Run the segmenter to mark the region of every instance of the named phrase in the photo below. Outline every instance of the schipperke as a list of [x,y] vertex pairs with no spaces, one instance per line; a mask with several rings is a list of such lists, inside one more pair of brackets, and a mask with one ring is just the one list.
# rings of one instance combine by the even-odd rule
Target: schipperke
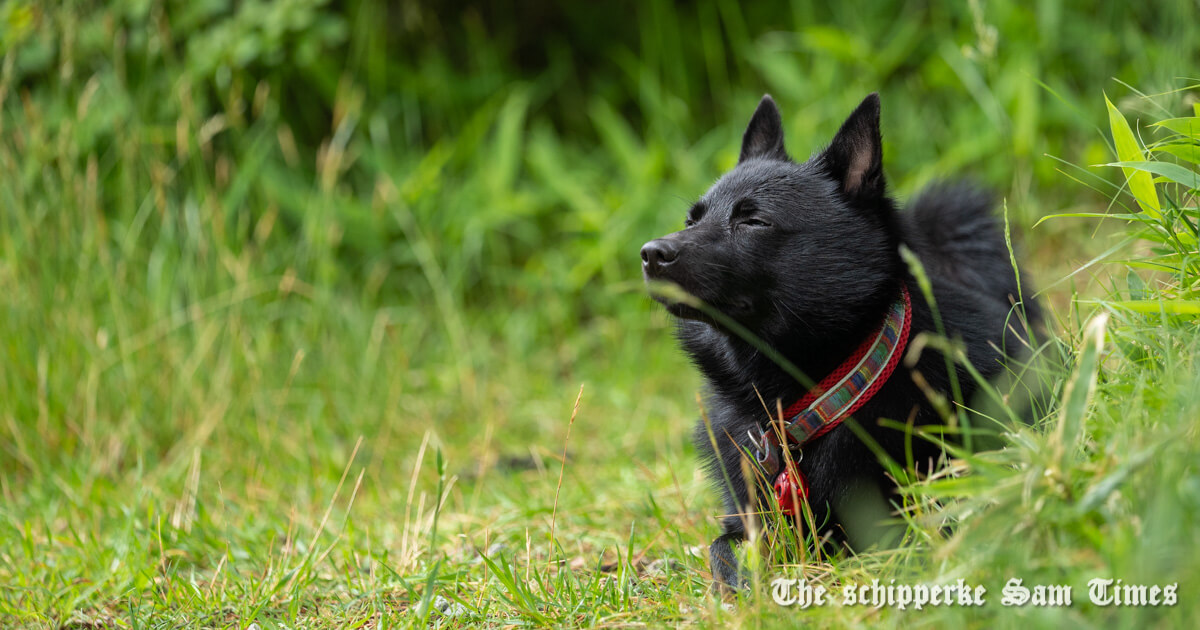
[[[879,96],[871,93],[847,118],[828,147],[801,163],[790,159],[784,148],[781,114],[771,96],[764,96],[744,132],[738,164],[689,208],[682,230],[648,242],[640,250],[646,282],[675,284],[685,295],[656,292],[655,296],[678,319],[677,338],[707,381],[706,418],[697,427],[694,440],[724,498],[723,534],[710,546],[710,562],[717,586],[737,588],[745,583],[732,546],[744,540],[748,523],[776,503],[793,524],[816,523],[815,539],[855,548],[878,542],[896,488],[869,439],[900,465],[928,473],[943,454],[933,442],[880,424],[879,419],[892,419],[891,426],[947,425],[927,395],[933,391],[950,400],[969,401],[976,384],[960,364],[951,372],[945,357],[930,345],[916,352],[910,341],[926,331],[959,342],[974,369],[986,377],[997,376],[1028,342],[1026,325],[1040,320],[1039,306],[1018,291],[1029,286],[1015,271],[989,196],[966,184],[940,184],[923,191],[901,212],[887,193],[882,163]],[[914,253],[932,284],[933,309],[901,253],[903,246]],[[798,517],[805,500],[811,510],[811,522]],[[869,441],[842,420],[851,416]]]

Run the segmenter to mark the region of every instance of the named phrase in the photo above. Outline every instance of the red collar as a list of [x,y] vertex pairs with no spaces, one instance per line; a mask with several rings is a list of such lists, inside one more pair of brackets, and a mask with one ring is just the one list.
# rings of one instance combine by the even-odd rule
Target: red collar
[[[772,421],[755,440],[755,458],[766,480],[771,478],[782,512],[799,516],[799,502],[808,495],[807,481],[797,467],[801,447],[836,427],[875,395],[898,366],[908,341],[912,316],[911,300],[907,287],[901,283],[901,297],[891,305],[874,334],[867,337],[849,357],[799,400],[785,410],[781,419]],[[780,441],[781,435],[785,435],[789,453],[796,453],[794,457],[784,456]],[[781,458],[787,460],[787,466],[782,466]]]

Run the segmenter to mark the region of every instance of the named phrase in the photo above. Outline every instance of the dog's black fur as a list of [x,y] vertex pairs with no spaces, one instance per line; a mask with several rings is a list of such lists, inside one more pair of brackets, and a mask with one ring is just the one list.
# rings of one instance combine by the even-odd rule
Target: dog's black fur
[[[915,253],[932,281],[934,299],[948,336],[960,339],[973,366],[986,377],[1001,373],[1006,358],[1026,343],[1023,322],[1040,320],[1036,302],[1021,298],[1008,250],[987,196],[966,185],[938,185],[923,192],[901,213],[887,194],[882,164],[878,95],[872,93],[850,115],[827,148],[800,164],[785,153],[780,113],[770,96],[763,97],[745,132],[738,165],[715,184],[688,212],[685,229],[647,243],[641,250],[646,281],[669,281],[762,339],[815,382],[833,370],[874,330],[906,281],[913,302],[911,337],[937,329],[930,307],[898,251],[902,243]],[[745,538],[747,516],[765,510],[766,487],[756,485],[754,502],[741,463],[751,432],[767,425],[778,401],[784,408],[801,397],[807,389],[767,356],[696,307],[657,295],[678,320],[678,339],[708,382],[707,412],[712,433],[702,420],[694,435],[712,480],[724,492],[724,532],[710,547],[710,562],[718,584],[737,588],[743,581],[732,546]],[[845,423],[805,446],[800,468],[809,483],[809,503],[822,537],[858,548],[880,538],[874,522],[894,489],[877,457]],[[918,372],[931,388],[947,394],[952,390],[944,356],[927,348],[914,366],[903,364],[854,417],[895,462],[912,461],[927,471],[942,454],[931,442],[879,426],[879,417],[922,425],[942,422],[912,376]],[[965,399],[969,400],[974,383],[961,366],[955,371]],[[1023,317],[1011,316],[1015,303],[1023,307]]]

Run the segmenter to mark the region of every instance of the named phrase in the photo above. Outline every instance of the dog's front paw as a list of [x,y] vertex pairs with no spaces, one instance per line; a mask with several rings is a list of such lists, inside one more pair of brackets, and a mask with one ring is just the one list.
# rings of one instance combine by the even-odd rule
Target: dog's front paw
[[715,539],[709,549],[710,566],[713,578],[713,582],[710,592],[721,595],[735,594],[745,588],[749,582],[748,576],[745,575],[736,556],[734,546],[744,540],[744,533],[740,531],[733,531],[725,534]]

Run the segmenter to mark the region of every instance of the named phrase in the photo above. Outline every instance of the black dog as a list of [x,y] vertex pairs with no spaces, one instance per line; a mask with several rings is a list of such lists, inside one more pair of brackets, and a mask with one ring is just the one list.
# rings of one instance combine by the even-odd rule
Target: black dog
[[[879,540],[878,520],[895,488],[879,458],[843,419],[849,415],[893,461],[928,472],[941,456],[941,448],[908,432],[880,426],[880,417],[911,425],[945,425],[923,388],[968,401],[976,384],[961,365],[951,371],[944,356],[926,346],[914,366],[903,362],[909,340],[926,331],[960,341],[972,366],[986,377],[998,375],[1018,349],[1027,346],[1025,322],[1040,321],[1037,304],[1021,297],[1009,252],[987,196],[965,185],[942,185],[926,190],[902,213],[887,195],[882,165],[878,95],[872,94],[849,116],[827,149],[798,164],[785,153],[780,113],[770,96],[763,97],[744,134],[739,163],[689,209],[683,230],[646,243],[641,252],[645,279],[675,284],[693,298],[656,296],[678,320],[678,339],[707,380],[707,423],[700,422],[694,440],[707,461],[710,478],[722,489],[725,503],[724,534],[711,543],[710,560],[717,584],[736,588],[744,583],[732,546],[745,538],[748,519],[768,509],[772,495],[784,512],[799,516],[805,498],[823,540],[857,547]],[[914,253],[931,281],[936,310],[932,310],[900,252],[903,245]],[[804,383],[782,366],[785,361],[813,380]],[[768,352],[743,338],[747,331],[767,345]]]

